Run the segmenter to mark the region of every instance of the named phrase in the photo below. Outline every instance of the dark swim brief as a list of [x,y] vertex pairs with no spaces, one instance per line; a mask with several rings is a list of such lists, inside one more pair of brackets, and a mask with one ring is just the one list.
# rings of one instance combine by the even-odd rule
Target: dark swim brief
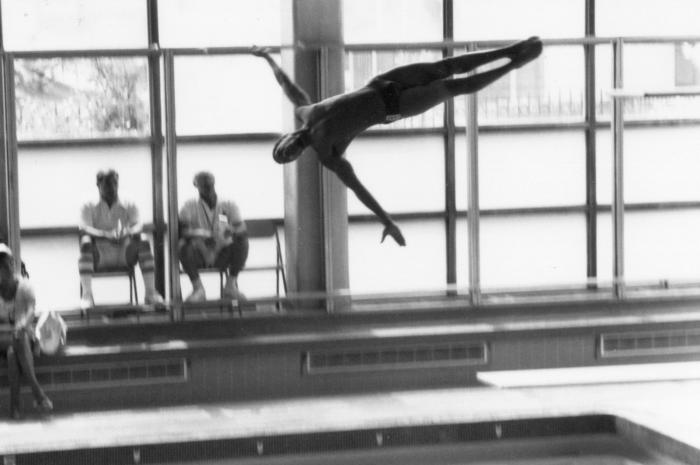
[[385,116],[384,125],[398,120],[402,118],[402,116],[399,110],[399,99],[401,92],[401,87],[397,82],[386,80],[379,78],[373,78],[368,84],[369,87],[377,91],[381,98],[385,106],[386,118]]

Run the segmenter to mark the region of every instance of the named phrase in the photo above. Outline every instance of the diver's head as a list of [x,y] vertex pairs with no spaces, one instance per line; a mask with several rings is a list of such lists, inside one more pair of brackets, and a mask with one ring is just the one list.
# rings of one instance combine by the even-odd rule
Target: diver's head
[[305,128],[283,135],[276,143],[273,149],[273,159],[278,163],[282,164],[291,162],[297,159],[310,144],[309,130]]

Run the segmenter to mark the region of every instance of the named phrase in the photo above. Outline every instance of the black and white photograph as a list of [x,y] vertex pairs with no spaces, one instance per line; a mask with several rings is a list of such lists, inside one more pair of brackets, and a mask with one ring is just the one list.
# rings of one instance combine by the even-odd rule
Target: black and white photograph
[[0,0],[0,465],[700,465],[700,122],[700,0]]

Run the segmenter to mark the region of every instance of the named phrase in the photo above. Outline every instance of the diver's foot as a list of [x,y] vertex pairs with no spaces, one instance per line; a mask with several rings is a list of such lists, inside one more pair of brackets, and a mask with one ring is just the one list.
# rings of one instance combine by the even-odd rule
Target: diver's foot
[[528,63],[538,57],[542,53],[543,45],[541,40],[536,35],[526,40],[515,44],[515,52],[511,57],[511,62],[514,67],[518,68]]

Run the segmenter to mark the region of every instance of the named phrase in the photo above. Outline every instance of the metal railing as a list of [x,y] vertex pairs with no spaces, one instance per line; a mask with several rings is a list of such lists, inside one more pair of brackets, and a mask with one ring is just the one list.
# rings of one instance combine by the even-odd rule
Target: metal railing
[[[475,108],[465,110],[465,114],[476,110],[475,119],[466,125],[472,129],[474,140],[471,144],[478,144],[478,131],[473,130],[483,125],[487,125],[497,128],[514,121],[527,127],[537,128],[537,124],[549,121],[553,127],[565,126],[572,121],[581,122],[581,128],[586,128],[588,123],[583,122],[588,97],[594,100],[594,107],[599,118],[615,120],[612,100],[601,90],[594,95],[586,96],[583,92],[565,91],[550,94],[532,93],[515,97],[482,95],[471,103]],[[160,60],[165,58],[171,64],[166,67],[165,93],[172,92],[172,75],[172,60],[174,56],[197,55],[219,55],[248,53],[248,47],[220,47],[203,49],[193,48],[171,49],[107,50],[73,51],[9,52],[0,53],[7,65],[18,59],[73,58],[94,57],[154,57]],[[685,120],[700,122],[700,113],[697,109],[697,97],[669,97],[650,100],[643,98],[626,99],[621,108],[632,120],[661,120],[661,124],[672,124]],[[545,46],[598,45],[613,45],[613,63],[621,63],[622,44],[643,44],[700,42],[700,36],[674,37],[592,38],[545,40]],[[441,42],[402,44],[372,44],[348,45],[343,48],[349,53],[383,50],[442,50],[446,48],[487,48],[503,45],[511,41],[490,41],[468,42],[445,41]],[[90,139],[68,140],[64,139],[20,140],[18,146],[39,146],[48,147],[75,144],[80,145],[142,143],[152,142],[152,135],[141,136],[114,137],[107,139]],[[201,142],[214,142],[230,139],[250,138],[266,139],[274,137],[273,133],[255,134],[208,135],[177,137],[172,132],[166,132],[167,150],[174,150],[174,144],[192,141]],[[432,112],[418,118],[409,120],[402,126],[388,132],[399,134],[427,128],[443,129],[443,116],[441,112]],[[622,245],[616,242],[615,251],[617,264],[622,264]],[[479,302],[478,294],[479,282],[471,282],[470,294],[477,290],[473,303]],[[470,250],[478,250],[478,236],[470,235]],[[6,66],[6,82],[13,82],[12,66]],[[621,175],[616,175],[615,189],[622,189]],[[624,273],[616,270],[615,277],[618,283],[624,280]],[[478,200],[469,206],[471,211],[478,211]],[[170,131],[174,130],[174,122],[166,122],[166,126]],[[470,262],[479,263],[473,251],[470,256]],[[543,295],[547,295],[547,290],[543,288],[534,291]],[[286,47],[272,47],[274,52]],[[615,202],[621,206],[622,199],[618,198]],[[8,104],[11,108],[15,104],[9,100]],[[166,114],[175,110],[166,108]],[[657,206],[663,209],[663,202]],[[422,217],[419,212],[413,216]]]

